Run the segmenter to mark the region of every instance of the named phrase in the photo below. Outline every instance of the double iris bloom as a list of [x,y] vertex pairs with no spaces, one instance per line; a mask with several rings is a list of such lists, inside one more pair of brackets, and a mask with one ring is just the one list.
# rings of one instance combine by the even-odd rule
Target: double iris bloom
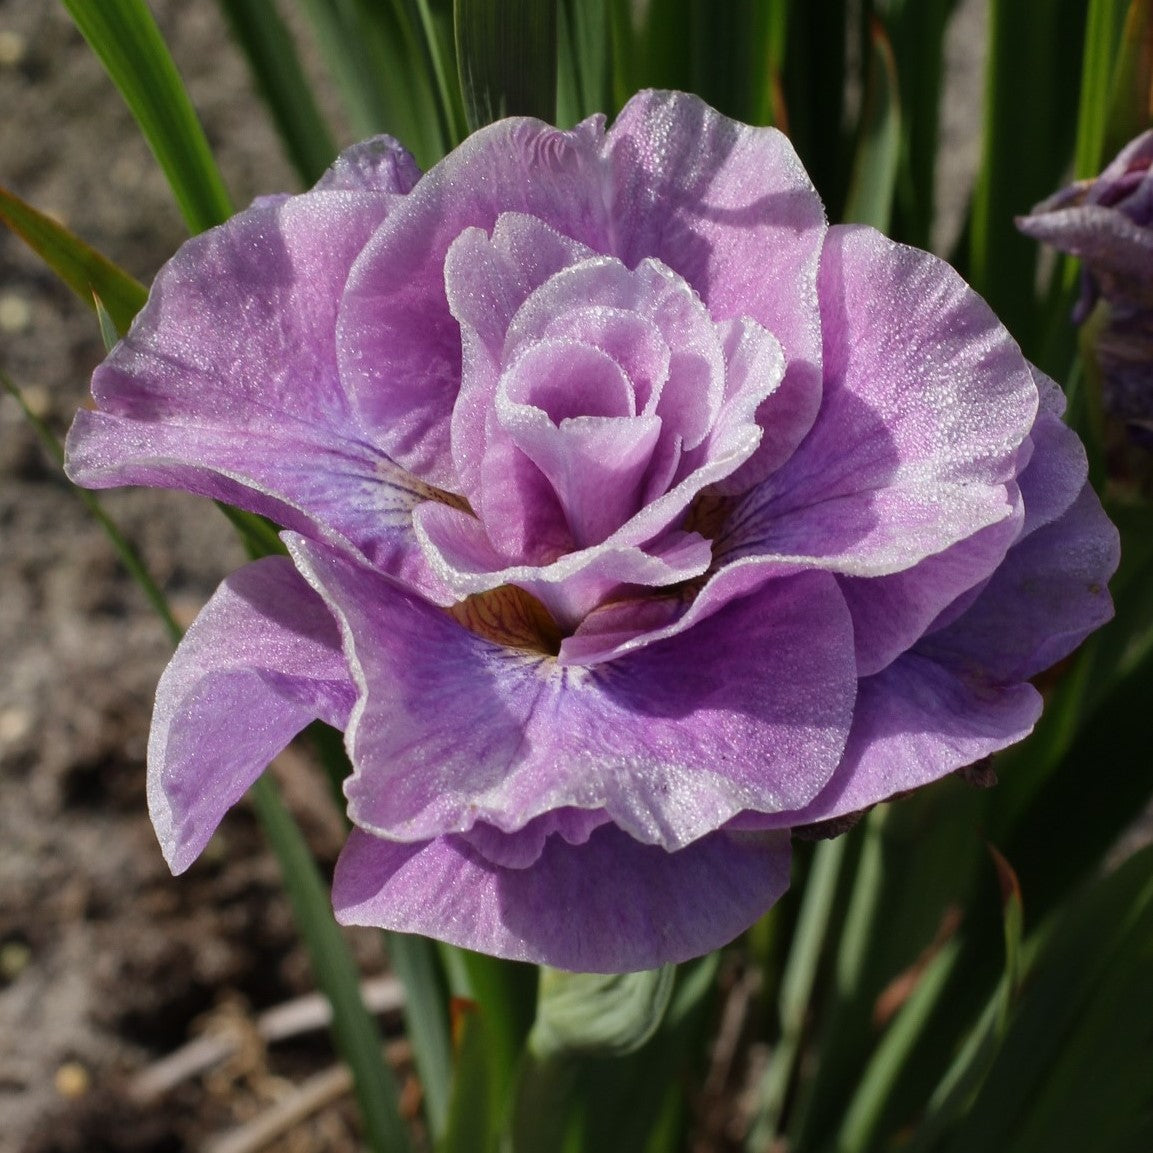
[[283,527],[290,556],[259,560],[227,578],[190,630],[160,683],[149,753],[150,804],[171,867],[185,870],[269,759],[315,717],[343,729],[354,772],[345,785],[353,828],[336,871],[333,899],[341,921],[423,933],[481,951],[588,972],[647,968],[710,951],[743,931],[788,884],[790,829],[846,816],[963,767],[1025,736],[1039,715],[1040,696],[1028,682],[1107,618],[1118,541],[1087,482],[1083,448],[1061,421],[1062,393],[1032,367],[986,305],[940,260],[860,227],[829,227],[816,192],[784,135],[731,122],[688,94],[641,93],[608,129],[598,116],[565,133],[533,120],[506,120],[481,131],[423,176],[396,142],[380,138],[348,150],[310,193],[263,199],[226,224],[187,243],[159,275],[147,307],[92,381],[97,409],[80,413],[68,440],[69,475],[88,487],[142,484],[188,489],[267,516]]

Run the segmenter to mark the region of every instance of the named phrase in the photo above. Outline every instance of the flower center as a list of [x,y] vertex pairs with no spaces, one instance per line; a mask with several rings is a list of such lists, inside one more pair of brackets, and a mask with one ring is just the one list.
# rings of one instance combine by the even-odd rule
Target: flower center
[[529,593],[513,585],[504,585],[491,590],[471,595],[448,608],[448,614],[470,631],[501,646],[556,657],[564,636],[544,605]]

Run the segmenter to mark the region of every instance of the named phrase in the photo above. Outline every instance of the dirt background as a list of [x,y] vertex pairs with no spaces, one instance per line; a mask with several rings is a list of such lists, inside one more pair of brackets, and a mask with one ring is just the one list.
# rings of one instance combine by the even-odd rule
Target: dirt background
[[[323,1033],[265,1052],[252,1030],[253,1014],[311,989],[306,959],[296,946],[275,862],[263,851],[252,815],[242,807],[229,817],[205,859],[175,882],[160,857],[145,809],[143,764],[152,693],[171,646],[141,594],[120,568],[104,535],[35,440],[13,400],[3,397],[0,411],[0,1153],[192,1150],[292,1095],[293,1085],[333,1062]],[[59,219],[146,283],[186,235],[166,185],[123,105],[60,5],[49,0],[0,0],[0,183]],[[22,245],[5,232],[0,237],[0,365],[58,434],[65,431],[103,352],[95,320]],[[297,187],[213,3],[155,2],[156,16],[185,77],[238,205],[258,194]],[[135,491],[107,494],[106,502],[188,623],[224,574],[244,561],[230,526],[212,507],[181,494]],[[227,1031],[245,1042],[239,1056],[156,1100],[135,1100],[134,1076],[202,1031]],[[340,841],[324,796],[298,758],[285,771],[321,860],[331,864]],[[273,1147],[284,1150],[355,1148],[350,1109],[338,1104]],[[368,970],[380,965],[377,934],[364,933],[357,943]]]
[[[170,1153],[199,1148],[295,1094],[294,1086],[333,1063],[323,1034],[266,1049],[253,1030],[254,1013],[308,991],[312,984],[279,889],[276,863],[262,850],[252,815],[242,805],[230,815],[206,855],[182,880],[171,880],[146,817],[143,764],[152,691],[171,649],[165,634],[96,525],[36,441],[13,400],[3,396],[0,413],[0,1153]],[[162,177],[118,97],[60,5],[50,0],[0,0],[0,183],[59,219],[146,283],[186,235]],[[0,232],[0,368],[20,386],[36,412],[62,435],[103,352],[94,319],[15,238]],[[193,96],[236,202],[297,186],[215,6],[207,0],[154,0],[153,9]],[[244,560],[231,529],[215,510],[180,494],[135,491],[107,494],[106,502],[188,623],[223,575]],[[942,247],[956,229],[975,152],[980,66],[981,3],[967,3],[953,38],[955,91],[945,110],[951,210],[938,237]],[[243,1041],[238,1056],[152,1100],[139,1093],[139,1073],[205,1031]],[[330,864],[339,845],[339,822],[299,753],[280,769],[321,861]],[[356,1148],[348,1102],[336,1102],[268,1148],[292,1150]],[[381,967],[377,937],[367,932],[355,940],[367,972]]]

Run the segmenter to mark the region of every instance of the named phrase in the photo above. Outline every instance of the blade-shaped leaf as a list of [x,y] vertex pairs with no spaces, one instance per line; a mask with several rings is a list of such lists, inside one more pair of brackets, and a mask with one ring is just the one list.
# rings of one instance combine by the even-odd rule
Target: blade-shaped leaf
[[1132,0],[1123,29],[1110,105],[1109,119],[1105,134],[1104,156],[1108,158],[1120,150],[1128,141],[1153,124],[1153,0]]
[[314,185],[335,156],[336,148],[301,65],[292,36],[272,0],[218,0],[230,24],[234,35],[247,57],[255,79],[273,117],[289,158],[306,186]]
[[197,233],[219,223],[232,213],[229,197],[199,121],[165,43],[144,0],[62,0],[78,28],[94,50],[132,112],[166,176],[190,230]]
[[1035,915],[1044,916],[1070,888],[1097,867],[1103,856],[1153,796],[1153,770],[1148,757],[1149,735],[1147,704],[1153,691],[1153,656],[1148,655],[1118,685],[1081,728],[1061,762],[1032,801],[1005,844]]
[[98,295],[93,292],[93,298],[103,344],[107,353],[111,351],[121,337],[116,324],[112,317],[104,306],[102,301]]
[[442,127],[449,148],[455,148],[464,138],[468,131],[456,55],[454,8],[453,0],[401,0],[407,8],[415,7],[417,14],[416,22],[423,32],[425,49],[424,60],[435,79]]
[[747,123],[764,124],[774,119],[780,68],[772,63],[780,48],[783,15],[779,5],[759,0],[731,0],[723,5],[711,0],[692,0],[687,41],[691,49],[691,89],[727,115]]
[[457,62],[468,125],[473,131],[500,118],[515,115],[534,116],[549,122],[555,121],[557,81],[557,15],[555,2],[541,3],[537,0],[454,0]]
[[147,288],[51,218],[39,212],[5,189],[0,188],[0,220],[34,250],[67,286],[88,306],[95,308],[97,298],[114,323],[119,334],[123,334],[147,298]]
[[867,224],[882,231],[889,231],[900,156],[901,110],[894,55],[887,34],[879,21],[874,20],[870,27],[870,51],[863,106],[858,134],[858,142],[843,215],[845,221]]
[[848,0],[808,0],[803,4],[792,4],[788,16],[788,36],[784,59],[784,99],[788,109],[788,128],[793,143],[826,206],[832,220],[841,218],[850,161],[843,122],[845,105],[848,25]]
[[494,1096],[491,1083],[494,1071],[491,1066],[490,1054],[491,1042],[488,1015],[474,1002],[460,1000],[454,1002],[455,1074],[452,1080],[452,1095],[444,1136],[438,1147],[438,1153],[497,1153],[500,1136],[500,1116],[494,1114]]
[[1085,34],[1074,172],[1079,179],[1096,175],[1102,163],[1109,116],[1110,98],[1113,89],[1118,44],[1129,0],[1090,0]]
[[[991,886],[979,883],[989,879],[979,821],[985,804],[982,793],[951,779],[904,800],[878,809],[849,835],[850,841],[863,841],[837,949],[836,982],[826,1002],[807,1081],[802,1083],[789,1125],[789,1141],[797,1149],[823,1149],[837,1140],[838,1126],[847,1115],[863,1071],[878,1057],[878,1025],[894,1021],[943,951],[955,949],[968,932],[988,922],[993,934],[1001,923]],[[950,1050],[927,1050],[924,1033],[948,996],[939,990],[932,1005],[922,997],[919,1012],[902,1026],[901,1052],[917,1051],[917,1060],[892,1063],[892,1048],[875,1073],[866,1098],[857,1102],[856,1124],[867,1133],[885,1133],[902,1112],[901,1099],[925,1100],[943,1071],[939,1064]],[[995,975],[1003,954],[994,935],[991,956]],[[988,988],[977,985],[975,1010],[987,1000]]]
[[311,24],[326,67],[336,83],[356,136],[366,137],[386,131],[399,139],[425,168],[436,162],[451,144],[448,127],[439,111],[431,67],[427,66],[422,33],[414,6],[401,0],[296,0]]
[[902,129],[901,160],[892,236],[923,248],[929,247],[934,219],[936,165],[940,133],[945,32],[954,0],[880,0],[875,7],[883,18],[892,46],[899,85]]
[[947,1147],[950,1153],[992,1148],[1010,1153],[1037,1153],[1057,1149],[1093,1149],[1095,1153],[1119,1153],[1146,1147],[1136,1142],[1148,1136],[1153,1108],[1153,1080],[1148,1076],[1153,1050],[1153,1002],[1148,995],[1148,969],[1153,960],[1153,848],[1147,848],[1110,876],[1092,882],[1047,928],[1030,969],[1030,978],[1001,1053],[965,1121]]
[[567,128],[595,112],[609,113],[615,111],[612,105],[612,64],[607,0],[559,0],[558,17],[558,63],[557,124]]
[[[357,970],[333,915],[329,893],[296,822],[283,803],[272,777],[265,773],[255,784],[250,793],[270,844],[279,861],[294,915],[310,956],[316,978],[332,1008],[332,1032],[338,1048],[351,1070],[368,1141],[375,1153],[406,1153],[411,1147],[407,1130],[400,1116],[395,1081],[383,1059],[379,1031],[362,998]],[[77,488],[73,489],[101,524],[130,575],[135,579],[166,626],[172,641],[179,642],[182,632],[163,593],[132,546],[93,492]],[[63,447],[49,428],[31,412],[14,384],[0,372],[0,386],[16,398],[45,447],[58,463],[63,464]]]
[[935,1010],[958,959],[959,945],[950,941],[933,959],[920,976],[910,996],[904,1003],[862,1073],[841,1125],[836,1146],[838,1153],[861,1153],[869,1147],[882,1118],[891,1089],[909,1059],[929,1017]]
[[297,824],[285,806],[271,776],[265,772],[252,787],[251,795],[264,832],[278,859],[296,923],[308,949],[314,976],[333,1009],[332,1030],[338,1049],[353,1073],[356,1095],[367,1139],[376,1153],[406,1153],[412,1146],[399,1110],[395,1078],[382,1058],[382,1042],[377,1025],[363,1004],[356,967],[332,914],[330,895]]
[[448,995],[434,943],[424,937],[388,931],[385,936],[390,963],[405,988],[404,1020],[406,1033],[412,1045],[415,1063],[424,1093],[425,1108],[431,1132],[436,1139],[445,1130],[453,1086],[453,1068],[449,1032]]
[[491,1116],[503,1122],[509,1111],[516,1072],[524,1054],[536,1002],[538,972],[535,966],[495,958],[441,943],[439,950],[453,997],[475,1001],[484,1017],[487,1040],[486,1046],[487,1082],[491,1096]]
[[818,843],[814,852],[812,866],[805,883],[801,908],[781,982],[779,998],[780,1037],[759,1087],[755,1117],[749,1133],[748,1149],[766,1148],[777,1135],[786,1098],[794,1073],[823,946],[828,931],[847,841],[843,837]]
[[[136,551],[112,517],[106,512],[103,503],[95,492],[73,486],[73,490],[92,516],[104,530],[125,569],[135,581],[161,620],[174,644],[179,642],[183,632],[173,614],[166,598]],[[0,370],[0,388],[15,400],[22,413],[45,450],[55,463],[62,468],[64,461],[64,448],[59,439],[47,424],[29,406],[22,392],[8,376]]]
[[630,0],[608,0],[612,47],[614,102],[619,108],[638,90],[648,87],[687,89],[692,88],[691,54],[692,0],[654,0],[641,6]]
[[[1081,62],[1081,33],[1085,25],[1086,0],[991,0],[982,161],[974,194],[970,236],[969,278],[1033,359],[1039,359],[1040,322],[1035,305],[1036,247],[1017,231],[1013,220],[1062,184],[1072,155]],[[1051,368],[1063,374],[1066,363]]]

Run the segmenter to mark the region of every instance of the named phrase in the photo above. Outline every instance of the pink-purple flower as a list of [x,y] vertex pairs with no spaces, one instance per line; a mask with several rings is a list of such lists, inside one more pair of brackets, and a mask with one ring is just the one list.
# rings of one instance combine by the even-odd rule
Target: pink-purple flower
[[186,488],[264,514],[283,526],[290,556],[256,561],[227,579],[190,630],[159,686],[148,764],[152,816],[172,869],[185,870],[270,758],[315,717],[344,729],[354,772],[345,785],[353,829],[336,870],[333,899],[341,921],[424,933],[481,951],[584,971],[634,970],[691,957],[726,943],[770,907],[788,884],[790,829],[846,815],[963,767],[1025,736],[1041,709],[1029,678],[1064,655],[1107,617],[1117,540],[1088,484],[1082,447],[1060,421],[1061,392],[1032,368],[984,303],[941,261],[863,228],[827,227],[820,199],[781,133],[734,123],[683,93],[634,97],[609,130],[598,116],[565,133],[531,120],[506,120],[480,132],[423,176],[396,142],[377,139],[346,152],[311,193],[268,199],[183,247],[158,277],[147,308],[93,379],[96,411],[80,413],[69,439],[69,475],[89,487],[138,483]]
[[1075,182],[1034,207],[1018,224],[1024,233],[1082,259],[1082,290],[1072,319],[1077,323],[1084,322],[1099,299],[1107,302],[1107,315],[1094,337],[1094,352],[1101,372],[1103,405],[1147,445],[1153,445],[1153,132],[1146,131],[1127,144],[1097,178]]

